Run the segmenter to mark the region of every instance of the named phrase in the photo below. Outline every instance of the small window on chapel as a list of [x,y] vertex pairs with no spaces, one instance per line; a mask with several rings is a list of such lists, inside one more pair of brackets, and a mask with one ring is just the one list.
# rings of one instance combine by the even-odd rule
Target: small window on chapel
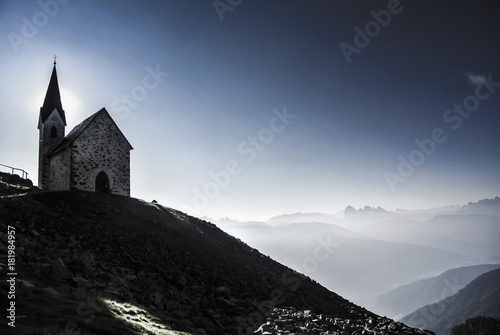
[[57,138],[57,128],[54,126],[52,126],[50,134],[50,138]]

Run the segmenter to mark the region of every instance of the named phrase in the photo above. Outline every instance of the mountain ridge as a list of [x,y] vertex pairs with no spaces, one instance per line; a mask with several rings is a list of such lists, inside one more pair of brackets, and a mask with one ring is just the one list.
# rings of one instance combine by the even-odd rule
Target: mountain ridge
[[[396,220],[406,218],[413,218],[427,220],[435,216],[443,215],[482,214],[488,214],[500,216],[500,196],[492,198],[486,198],[475,201],[469,202],[463,205],[450,205],[438,207],[408,210],[399,208],[395,210],[388,210],[378,206],[365,206],[357,209],[349,205],[343,210],[333,214],[318,212],[305,212],[287,213],[274,216],[264,221],[237,221],[227,217],[219,220],[210,220],[218,223],[220,221],[244,223],[265,223],[275,225],[285,223],[296,223],[312,221],[326,223],[339,223],[346,220],[346,211],[351,218],[360,217],[375,213],[385,220]],[[486,212],[480,210],[485,208],[489,210]],[[311,217],[316,218],[311,220]],[[322,220],[317,218],[324,218]]]
[[500,267],[500,264],[486,264],[465,267],[461,267],[448,270],[435,277],[419,280],[409,284],[401,286],[382,295],[377,298],[376,304],[378,312],[384,315],[395,318],[402,317],[411,313],[424,306],[448,297],[456,293],[480,275],[484,273]]
[[482,274],[463,288],[453,295],[433,304],[427,305],[402,318],[401,321],[405,322],[417,327],[424,327],[433,331],[438,335],[448,335],[454,326],[464,323],[468,319],[479,316],[500,318],[500,306],[498,303],[500,300],[500,267],[498,269]]

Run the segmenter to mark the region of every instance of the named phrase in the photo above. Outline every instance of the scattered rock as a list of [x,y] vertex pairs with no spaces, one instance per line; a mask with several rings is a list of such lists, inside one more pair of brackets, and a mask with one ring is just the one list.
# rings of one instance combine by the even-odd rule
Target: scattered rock
[[90,281],[84,278],[80,277],[73,277],[72,279],[71,277],[71,282],[78,288],[84,288],[88,289],[92,287],[92,285]]
[[53,296],[60,296],[60,292],[55,289],[50,287],[46,287],[41,290]]
[[57,258],[51,263],[52,269],[52,278],[56,280],[65,280],[71,278],[71,274],[70,272],[64,263],[61,258]]
[[370,317],[368,321],[362,318],[350,319],[334,318],[320,314],[321,315],[314,314],[310,310],[298,311],[293,309],[279,308],[275,308],[264,323],[256,329],[255,334],[263,335],[266,334],[315,334],[340,334],[344,335],[359,334],[380,334],[389,335],[412,334],[431,334],[425,331],[408,327],[402,324],[396,323],[392,320],[380,317],[376,320]]
[[35,284],[32,283],[32,282],[25,280],[16,279],[16,280],[20,285],[21,288],[24,287],[32,289],[36,288]]

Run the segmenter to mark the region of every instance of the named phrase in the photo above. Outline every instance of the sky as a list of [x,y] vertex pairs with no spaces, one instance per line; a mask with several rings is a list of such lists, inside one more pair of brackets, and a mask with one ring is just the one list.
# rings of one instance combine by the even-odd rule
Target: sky
[[341,1],[192,0],[188,1],[58,0],[24,1],[0,0],[0,93],[0,163],[26,170],[37,185],[38,136],[37,121],[56,55],[62,102],[68,124],[66,134],[82,120],[105,107],[135,149],[131,153],[131,196],[157,202],[199,217],[261,220],[284,213],[307,212],[337,213],[349,205],[358,208],[366,205],[388,209],[415,209],[465,203],[500,195],[500,7],[495,1]]

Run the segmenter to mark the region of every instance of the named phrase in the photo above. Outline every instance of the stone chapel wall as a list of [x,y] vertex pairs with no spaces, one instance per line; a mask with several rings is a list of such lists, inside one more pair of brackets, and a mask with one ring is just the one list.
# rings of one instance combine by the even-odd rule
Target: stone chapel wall
[[70,167],[71,163],[71,148],[67,148],[50,157],[49,180],[49,190],[70,190],[70,181],[71,171]]
[[72,164],[73,172],[71,176],[71,188],[87,191],[95,191],[96,176],[102,171],[106,173],[109,179],[109,183],[110,193],[122,195],[130,196],[130,146],[110,117],[105,113],[100,113],[75,140],[72,146]]

